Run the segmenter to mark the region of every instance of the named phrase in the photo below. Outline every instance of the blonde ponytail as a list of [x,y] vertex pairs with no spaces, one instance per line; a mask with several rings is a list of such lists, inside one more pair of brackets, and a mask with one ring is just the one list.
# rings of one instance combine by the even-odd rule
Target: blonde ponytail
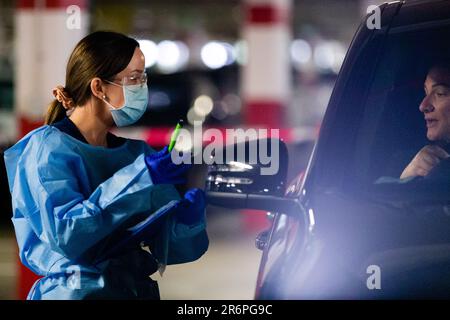
[[66,116],[66,110],[63,106],[62,103],[55,99],[49,104],[45,118],[45,124],[49,125],[61,120]]

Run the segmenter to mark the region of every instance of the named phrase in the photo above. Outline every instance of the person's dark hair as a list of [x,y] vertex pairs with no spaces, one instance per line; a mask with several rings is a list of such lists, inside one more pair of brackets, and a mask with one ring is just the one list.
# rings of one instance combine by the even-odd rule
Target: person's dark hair
[[450,72],[450,62],[448,58],[442,58],[437,60],[436,60],[431,63],[428,68],[428,72],[429,71],[433,69],[441,69],[447,71],[449,74]]
[[[108,80],[127,67],[132,58],[135,50],[140,45],[136,40],[119,33],[104,31],[98,31],[88,35],[79,42],[74,49],[68,61],[66,70],[65,91],[75,105],[81,105],[87,102],[91,95],[90,81],[95,77]],[[45,124],[51,124],[65,118],[66,111],[61,102],[55,99],[49,105],[45,119]]]

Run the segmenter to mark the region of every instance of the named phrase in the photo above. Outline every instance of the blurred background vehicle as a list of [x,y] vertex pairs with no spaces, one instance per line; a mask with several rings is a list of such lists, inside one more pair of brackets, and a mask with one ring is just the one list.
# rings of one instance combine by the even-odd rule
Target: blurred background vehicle
[[[64,82],[64,70],[68,55],[75,44],[83,35],[96,30],[114,30],[137,38],[146,57],[150,100],[147,112],[135,126],[116,130],[117,134],[145,140],[156,149],[168,143],[174,124],[181,118],[188,126],[199,120],[205,128],[278,128],[293,160],[289,163],[288,180],[305,168],[336,78],[355,29],[369,5],[382,3],[377,0],[270,0],[262,1],[216,0],[94,1],[53,1],[0,0],[0,151],[4,150],[33,128],[41,125],[46,106],[52,98],[50,89]],[[170,267],[160,284],[163,298],[252,298],[260,252],[254,248],[254,237],[270,223],[257,212],[221,210],[211,207],[208,212],[211,247],[203,259],[191,265]],[[14,236],[10,220],[11,214],[6,178],[2,171],[0,202],[1,206],[0,259],[0,299],[24,298],[34,278],[18,261]],[[197,166],[191,174],[190,185],[202,185],[205,166]],[[234,273],[237,260],[243,273]],[[201,282],[197,276],[199,268],[205,276]]]

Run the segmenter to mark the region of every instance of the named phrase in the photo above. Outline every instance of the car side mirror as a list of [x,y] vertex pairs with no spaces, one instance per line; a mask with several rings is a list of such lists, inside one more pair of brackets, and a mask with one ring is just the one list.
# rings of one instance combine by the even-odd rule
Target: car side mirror
[[284,196],[286,185],[288,162],[288,155],[287,148],[284,142],[277,138],[263,138],[265,139],[252,140],[229,145],[215,153],[211,157],[206,180],[206,196],[209,204],[230,208],[248,208],[266,210],[278,209],[287,205],[291,207],[290,201],[285,201]]

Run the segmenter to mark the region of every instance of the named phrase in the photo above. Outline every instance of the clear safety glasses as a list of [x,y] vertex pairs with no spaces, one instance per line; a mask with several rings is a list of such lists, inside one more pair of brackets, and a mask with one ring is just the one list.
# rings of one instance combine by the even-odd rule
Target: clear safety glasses
[[134,86],[138,85],[141,87],[147,84],[147,72],[137,74],[133,75],[124,77],[121,79],[116,78],[111,81],[112,80],[104,80],[110,83],[115,85],[124,86]]

